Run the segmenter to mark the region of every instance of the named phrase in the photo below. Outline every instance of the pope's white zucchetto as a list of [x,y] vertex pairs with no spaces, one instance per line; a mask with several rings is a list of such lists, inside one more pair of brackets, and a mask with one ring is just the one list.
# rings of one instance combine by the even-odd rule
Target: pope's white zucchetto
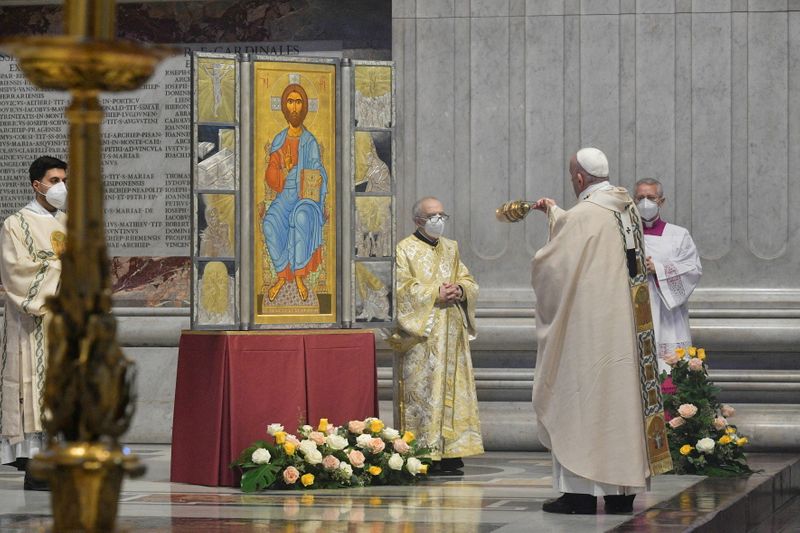
[[598,149],[591,147],[579,149],[576,155],[576,159],[579,165],[590,175],[600,178],[607,178],[609,175],[609,165],[606,155]]

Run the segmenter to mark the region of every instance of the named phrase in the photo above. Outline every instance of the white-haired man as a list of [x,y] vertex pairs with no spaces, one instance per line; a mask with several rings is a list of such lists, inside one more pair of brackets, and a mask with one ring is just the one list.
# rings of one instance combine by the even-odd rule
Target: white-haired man
[[536,252],[533,262],[532,282],[536,297],[536,320],[538,347],[532,400],[539,424],[539,439],[553,452],[553,485],[563,496],[544,504],[543,511],[568,514],[596,514],[596,496],[604,496],[606,513],[631,513],[635,494],[647,490],[651,476],[672,469],[665,431],[649,303],[642,231],[638,213],[626,190],[608,183],[609,169],[605,155],[597,148],[583,148],[570,158],[569,173],[578,204],[565,212],[550,198],[539,199],[533,207],[549,215],[550,241]]
[[691,338],[688,311],[688,300],[702,276],[702,267],[697,249],[687,229],[664,221],[660,215],[660,209],[665,201],[662,184],[657,179],[645,178],[636,182],[634,198],[642,218],[647,256],[646,260],[650,293],[650,300],[658,352],[659,370],[670,372],[671,367],[664,362],[663,358],[674,353],[676,348],[691,346]]
[[401,429],[413,432],[420,443],[431,448],[435,471],[459,474],[464,464],[461,458],[483,453],[476,390],[472,368],[469,341],[475,338],[475,306],[478,294],[478,285],[460,259],[457,242],[441,236],[448,217],[441,202],[434,197],[425,197],[415,203],[412,213],[416,229],[415,233],[399,242],[396,248],[397,329],[389,341],[397,353],[395,360],[395,422]]

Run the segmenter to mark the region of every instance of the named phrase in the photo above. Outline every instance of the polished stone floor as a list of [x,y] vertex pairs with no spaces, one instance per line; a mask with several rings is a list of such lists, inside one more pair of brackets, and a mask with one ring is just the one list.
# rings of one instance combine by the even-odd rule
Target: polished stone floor
[[[670,532],[700,530],[717,531],[709,524],[717,511],[724,510],[735,517],[740,507],[751,514],[750,506],[770,507],[755,498],[740,501],[742,495],[759,487],[780,485],[794,488],[800,470],[786,467],[798,463],[798,456],[782,455],[753,456],[750,462],[764,471],[744,480],[711,480],[696,476],[660,476],[653,481],[652,492],[637,497],[632,515],[561,516],[541,512],[542,501],[557,495],[551,488],[550,456],[544,453],[494,452],[468,460],[462,477],[435,477],[414,486],[299,492],[275,492],[247,495],[233,489],[169,483],[169,446],[150,445],[131,446],[149,467],[145,478],[125,481],[120,507],[119,529],[125,531],[170,531],[199,533],[208,531],[313,532],[578,532],[624,531]],[[0,532],[46,531],[50,524],[48,492],[22,491],[22,474],[8,467],[0,467]],[[800,531],[800,499],[787,490],[780,513],[760,523],[758,533]],[[742,531],[743,520],[726,526],[725,531]],[[769,505],[774,505],[776,496],[771,492]],[[786,479],[775,477],[781,471]]]

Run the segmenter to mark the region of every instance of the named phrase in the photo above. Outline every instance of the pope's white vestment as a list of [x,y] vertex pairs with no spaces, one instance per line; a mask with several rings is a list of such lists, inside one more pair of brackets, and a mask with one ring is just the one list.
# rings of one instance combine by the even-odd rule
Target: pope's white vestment
[[6,219],[0,231],[0,275],[6,294],[0,371],[0,458],[4,464],[12,462],[18,457],[32,457],[42,444],[41,405],[47,357],[47,328],[50,316],[45,306],[46,298],[57,294],[61,271],[60,255],[66,243],[66,214],[60,211],[52,214],[34,201]]
[[[536,254],[533,261],[532,283],[536,296],[536,322],[538,345],[533,392],[533,404],[538,420],[538,435],[541,442],[552,451],[554,467],[553,487],[563,492],[603,495],[633,494],[647,489],[651,475],[671,469],[662,418],[643,420],[642,367],[649,383],[655,382],[654,348],[649,318],[641,229],[631,198],[624,189],[600,182],[583,191],[576,206],[566,212],[556,206],[549,208],[550,240]],[[632,294],[630,267],[627,250],[635,253],[637,290]],[[646,405],[648,416],[660,409],[660,397],[655,390]],[[647,341],[647,353],[642,357],[643,339]]]

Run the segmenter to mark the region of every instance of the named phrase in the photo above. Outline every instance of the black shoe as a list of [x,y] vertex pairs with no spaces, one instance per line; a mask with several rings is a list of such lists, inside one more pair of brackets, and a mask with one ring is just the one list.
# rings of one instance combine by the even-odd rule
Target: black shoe
[[464,467],[464,461],[460,458],[443,458],[440,462],[440,467],[441,471],[446,472],[450,472],[457,471]]
[[633,502],[636,494],[632,495],[622,495],[604,496],[605,504],[605,510],[606,514],[627,514],[633,512]]
[[26,471],[29,458],[24,457],[20,457],[9,463],[4,463],[3,466],[10,466],[15,468],[19,471]]
[[26,471],[24,479],[24,490],[41,491],[50,491],[49,483],[46,481],[39,480],[33,477],[30,472]]
[[559,498],[547,501],[543,504],[542,509],[544,512],[561,514],[597,514],[597,501],[596,497],[588,494],[566,493]]

